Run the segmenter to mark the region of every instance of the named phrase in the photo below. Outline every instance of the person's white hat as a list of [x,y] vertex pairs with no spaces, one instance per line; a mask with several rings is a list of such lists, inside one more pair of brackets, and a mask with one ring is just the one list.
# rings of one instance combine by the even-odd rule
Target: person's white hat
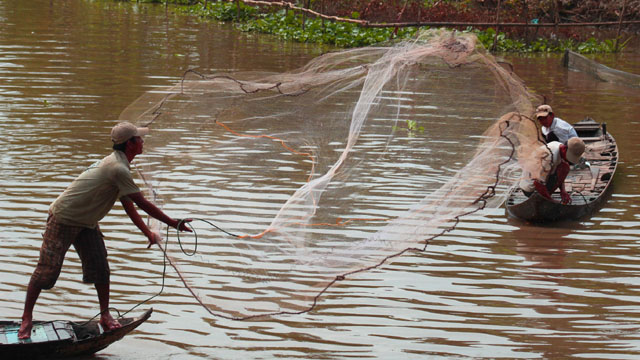
[[539,117],[546,117],[549,113],[553,113],[551,106],[545,104],[537,107],[536,112],[536,118]]
[[128,122],[121,122],[113,127],[111,133],[111,140],[116,144],[120,144],[125,142],[131,138],[135,136],[143,136],[149,133],[149,128],[143,127],[138,127]]
[[573,137],[568,140],[566,156],[567,160],[574,164],[579,163],[581,157],[585,149],[585,145],[581,138]]

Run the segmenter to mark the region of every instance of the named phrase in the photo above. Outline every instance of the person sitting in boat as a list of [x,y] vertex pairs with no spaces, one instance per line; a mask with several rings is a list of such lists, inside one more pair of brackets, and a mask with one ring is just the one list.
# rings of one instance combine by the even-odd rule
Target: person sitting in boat
[[111,133],[114,151],[82,172],[51,205],[40,251],[40,258],[28,285],[21,325],[18,335],[20,339],[30,338],[32,327],[32,312],[41,290],[52,288],[58,279],[65,255],[72,243],[82,261],[83,283],[93,283],[97,291],[100,308],[100,323],[105,330],[112,330],[122,326],[109,314],[109,297],[110,273],[104,241],[98,223],[111,209],[118,198],[121,202],[128,216],[147,238],[150,246],[160,241],[160,236],[149,229],[137,211],[134,204],[151,216],[175,228],[179,226],[181,231],[191,231],[186,225],[191,219],[179,221],[170,217],[146,199],[134,182],[130,169],[130,164],[135,156],[142,153],[144,143],[142,136],[148,133],[148,128],[139,128],[128,122],[122,122],[113,127]]
[[542,133],[547,143],[557,141],[566,145],[569,139],[578,136],[576,130],[567,122],[555,116],[551,107],[551,106],[545,104],[538,107],[535,115],[537,119],[542,126]]
[[571,204],[571,196],[566,192],[564,183],[570,169],[570,166],[578,163],[585,149],[584,141],[577,137],[573,137],[568,140],[568,145],[555,141],[543,145],[536,150],[527,162],[533,168],[528,171],[525,170],[519,185],[525,195],[529,197],[536,191],[547,199],[551,200],[551,195],[556,189],[560,189],[562,204]]

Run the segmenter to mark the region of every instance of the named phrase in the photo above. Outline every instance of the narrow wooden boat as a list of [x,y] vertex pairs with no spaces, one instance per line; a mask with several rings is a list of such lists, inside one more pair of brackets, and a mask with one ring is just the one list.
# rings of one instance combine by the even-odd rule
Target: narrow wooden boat
[[567,220],[576,220],[591,214],[601,206],[611,185],[618,161],[618,150],[615,140],[606,130],[606,124],[600,124],[589,117],[573,125],[579,136],[584,141],[586,149],[583,156],[591,167],[573,167],[565,180],[565,188],[571,196],[572,201],[570,205],[561,204],[560,191],[552,193],[552,201],[534,192],[529,198],[517,187],[512,190],[506,201],[506,208],[509,215],[524,220],[537,223]]
[[55,359],[73,357],[92,354],[105,348],[114,342],[122,338],[149,318],[152,312],[151,308],[137,318],[123,318],[117,319],[123,327],[110,331],[103,331],[97,320],[79,324],[69,321],[58,321],[34,322],[32,337],[26,340],[19,340],[17,334],[20,326],[20,322],[0,321],[0,359],[6,360],[19,359]]

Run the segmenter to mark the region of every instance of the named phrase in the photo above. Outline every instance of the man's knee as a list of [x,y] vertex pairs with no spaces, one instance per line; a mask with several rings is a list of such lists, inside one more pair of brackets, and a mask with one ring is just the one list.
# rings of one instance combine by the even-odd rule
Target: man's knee
[[54,266],[44,265],[38,264],[34,272],[31,277],[29,285],[42,290],[47,290],[53,288],[60,274],[61,266]]

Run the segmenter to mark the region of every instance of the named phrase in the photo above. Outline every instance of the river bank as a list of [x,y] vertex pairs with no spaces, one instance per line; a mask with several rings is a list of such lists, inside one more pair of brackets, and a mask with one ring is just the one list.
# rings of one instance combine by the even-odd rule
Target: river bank
[[[285,40],[330,45],[344,48],[366,46],[394,39],[411,38],[418,29],[433,26],[442,26],[475,33],[486,48],[498,53],[562,52],[567,49],[581,53],[608,53],[622,51],[629,42],[636,38],[640,25],[640,0],[628,0],[623,10],[609,4],[563,1],[558,8],[549,7],[548,2],[536,1],[519,2],[465,1],[401,1],[397,0],[381,2],[367,1],[306,1],[290,2],[278,1],[238,1],[148,0],[147,2],[171,3],[173,10],[199,16],[206,19],[234,22],[240,31],[273,34]],[[433,24],[428,26],[408,26],[408,24]],[[607,24],[587,26],[587,24]],[[615,21],[625,20],[624,24]]]

